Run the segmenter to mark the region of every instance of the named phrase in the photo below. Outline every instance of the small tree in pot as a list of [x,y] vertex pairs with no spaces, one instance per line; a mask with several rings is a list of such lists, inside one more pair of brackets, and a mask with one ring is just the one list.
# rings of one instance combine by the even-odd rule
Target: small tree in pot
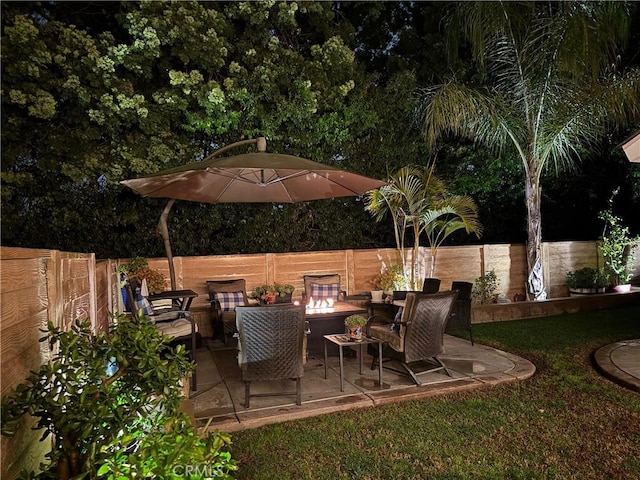
[[628,227],[622,225],[622,219],[613,214],[612,209],[613,200],[620,189],[616,189],[609,201],[609,208],[599,213],[599,218],[605,222],[603,234],[599,244],[600,249],[605,262],[605,266],[610,273],[614,286],[630,284],[629,282],[633,275],[632,266],[635,260],[633,249],[640,243],[640,237],[634,237],[630,235]]
[[566,274],[566,281],[570,294],[582,294],[603,293],[609,281],[609,274],[602,268],[598,269],[589,267],[585,267],[574,271],[571,271]]

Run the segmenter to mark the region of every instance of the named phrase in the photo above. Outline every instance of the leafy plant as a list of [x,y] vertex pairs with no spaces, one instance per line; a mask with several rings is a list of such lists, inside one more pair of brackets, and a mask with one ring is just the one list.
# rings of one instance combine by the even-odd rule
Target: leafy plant
[[135,279],[140,283],[146,278],[149,293],[159,293],[165,290],[166,286],[166,279],[163,274],[150,268],[149,267],[147,258],[142,257],[134,257],[128,264],[120,265],[117,270],[119,272],[125,274],[127,279]]
[[[165,343],[168,339],[143,317],[131,319],[123,315],[114,315],[112,331],[93,334],[89,320],[76,322],[67,333],[49,323],[47,336],[41,340],[58,349],[52,360],[33,373],[9,395],[2,398],[2,435],[13,436],[27,413],[37,419],[37,427],[44,430],[42,441],[51,435],[54,439],[53,449],[47,456],[48,463],[41,465],[41,478],[67,478],[82,476],[93,478],[106,472],[104,465],[131,465],[130,476],[138,476],[138,458],[145,458],[152,462],[156,473],[170,474],[177,458],[203,459],[203,464],[218,465],[225,472],[235,469],[234,463],[226,453],[231,440],[225,435],[214,433],[200,437],[183,414],[178,413],[182,400],[182,384],[193,366],[188,360],[184,345],[172,349]],[[167,445],[172,431],[176,439],[171,447],[171,455],[149,445]],[[176,440],[186,436],[197,437],[201,440],[181,443]],[[202,450],[206,447],[218,447],[210,455]]]
[[272,284],[264,284],[257,286],[253,288],[249,295],[251,297],[262,301],[266,301],[267,297],[273,297],[277,296],[284,297],[288,295],[292,294],[295,289],[293,285],[287,284],[283,284],[276,283]]
[[291,295],[295,289],[293,285],[289,284],[283,284],[275,283],[273,286],[274,290],[278,293],[279,296],[283,297],[287,295]]
[[569,289],[597,289],[606,287],[609,281],[609,274],[602,268],[597,269],[589,267],[585,267],[574,271],[571,271],[566,274],[566,282]]
[[622,221],[620,217],[615,216],[612,211],[612,206],[613,198],[619,193],[617,188],[609,200],[609,208],[599,213],[599,218],[605,222],[603,234],[599,244],[600,250],[605,261],[605,266],[611,273],[614,281],[616,285],[628,283],[633,275],[631,267],[634,262],[635,258],[633,250],[640,242],[640,237],[631,237],[628,227],[622,225]]
[[497,295],[495,292],[499,283],[499,281],[494,270],[492,270],[480,277],[476,278],[472,291],[472,298],[474,303],[479,304],[487,304],[496,303]]
[[389,211],[393,221],[399,264],[407,265],[405,249],[405,232],[410,227],[414,232],[414,242],[412,250],[412,261],[407,283],[415,290],[418,282],[416,268],[421,234],[426,233],[431,248],[432,258],[429,276],[433,276],[438,248],[453,232],[463,229],[468,233],[475,233],[479,236],[482,231],[482,226],[478,220],[477,207],[470,197],[449,194],[444,182],[433,174],[434,163],[425,167],[404,166],[389,178],[389,184],[367,194],[367,204],[365,208],[379,223]]
[[346,317],[344,321],[345,326],[350,327],[362,327],[366,325],[368,320],[367,319],[367,318],[361,315],[351,315],[347,317]]
[[395,264],[385,268],[381,273],[374,276],[371,282],[375,289],[386,291],[405,289],[406,287],[406,282],[402,265],[398,264]]

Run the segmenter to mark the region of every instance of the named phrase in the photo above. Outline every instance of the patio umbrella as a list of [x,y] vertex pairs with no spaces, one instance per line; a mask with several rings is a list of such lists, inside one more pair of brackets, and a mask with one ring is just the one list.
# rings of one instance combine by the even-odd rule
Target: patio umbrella
[[[224,150],[219,150],[204,160],[169,169],[144,177],[127,180],[120,182],[144,196],[166,198],[171,199],[161,216],[158,228],[163,238],[169,261],[172,289],[175,289],[175,278],[166,219],[175,199],[209,203],[250,202],[255,203],[269,202],[290,203],[350,196],[360,196],[368,191],[384,186],[386,182],[353,173],[328,165],[291,155],[261,152],[241,154],[222,158],[212,158]],[[261,139],[240,142],[237,144],[258,143],[259,149],[266,150],[266,142]]]
[[193,163],[159,172],[150,176],[122,181],[122,183],[144,196],[169,198],[210,203],[251,202],[265,202],[288,203],[330,198],[362,195],[368,191],[383,186],[385,182],[291,155],[258,152],[213,159]]

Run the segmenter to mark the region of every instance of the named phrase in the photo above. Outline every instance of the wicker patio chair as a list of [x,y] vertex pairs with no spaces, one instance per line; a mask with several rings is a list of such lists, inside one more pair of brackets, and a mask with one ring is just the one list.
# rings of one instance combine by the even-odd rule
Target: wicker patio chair
[[425,278],[423,284],[422,293],[428,293],[426,294],[436,293],[438,292],[440,288],[441,280],[437,278]]
[[[139,286],[135,280],[130,280],[125,286],[127,293],[127,299],[132,317],[137,319],[139,311],[154,324],[159,331],[170,338],[169,346],[174,347],[179,344],[183,344],[189,353],[191,360],[195,362],[196,350],[198,346],[202,341],[197,324],[189,311],[176,309],[170,301],[166,302],[162,301],[154,305],[141,295]],[[191,391],[197,391],[196,367],[192,373],[191,384]]]
[[[413,293],[407,293],[406,302],[398,328],[393,328],[394,324],[372,324],[368,326],[369,335],[384,343],[383,358],[399,361],[405,371],[390,369],[400,373],[407,373],[417,385],[421,384],[417,375],[444,369],[448,376],[452,376],[450,372],[440,359],[439,355],[444,352],[443,336],[446,323],[450,315],[457,294],[456,290],[431,294]],[[436,368],[416,372],[410,365],[417,362],[426,362],[435,364]],[[374,362],[371,369],[375,368],[376,357],[374,354]]]
[[237,333],[235,307],[241,305],[246,305],[249,303],[246,291],[246,284],[245,279],[241,279],[214,280],[210,280],[206,282],[209,295],[211,324],[214,333],[222,333],[224,344],[227,345],[227,339]]
[[[296,404],[301,406],[301,378],[304,373],[305,306],[301,305],[285,304],[236,307],[236,320],[238,332],[238,361],[241,368],[241,377],[245,384],[245,409],[250,407],[250,387],[252,381],[288,379],[296,379]],[[293,395],[293,393],[280,392],[271,394],[262,394],[253,396],[278,395]]]
[[453,281],[451,289],[459,292],[446,327],[447,332],[457,329],[467,329],[469,332],[471,344],[474,345],[471,321],[471,295],[473,284],[469,282],[457,281]]

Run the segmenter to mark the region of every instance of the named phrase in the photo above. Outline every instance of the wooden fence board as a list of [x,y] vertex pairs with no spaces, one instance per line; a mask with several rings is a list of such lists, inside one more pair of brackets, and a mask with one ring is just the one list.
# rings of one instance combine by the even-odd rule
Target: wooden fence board
[[484,245],[484,275],[493,269],[499,281],[499,285],[496,293],[504,293],[509,299],[513,299],[515,294],[525,294],[526,270],[526,251],[523,245],[504,244],[500,245]]
[[[65,253],[51,250],[27,249],[0,247],[1,268],[0,299],[2,306],[0,317],[0,352],[1,390],[4,395],[28,377],[30,370],[38,370],[39,366],[51,358],[48,343],[38,341],[45,333],[40,331],[51,321],[54,325],[65,327],[81,313],[95,318],[95,306],[97,302],[95,285],[94,254]],[[12,478],[23,468],[39,464],[49,447],[47,442],[37,442],[40,433],[30,431],[30,423],[26,422],[12,439],[2,438],[0,477]]]

